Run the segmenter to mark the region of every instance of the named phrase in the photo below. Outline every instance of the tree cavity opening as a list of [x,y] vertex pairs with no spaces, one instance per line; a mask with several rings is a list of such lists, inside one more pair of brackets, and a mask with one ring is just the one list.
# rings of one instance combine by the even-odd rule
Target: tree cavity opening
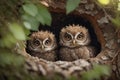
[[76,24],[77,25],[78,24],[83,26],[87,28],[89,31],[91,39],[91,44],[90,45],[94,46],[96,48],[96,52],[95,56],[100,53],[101,49],[101,43],[98,39],[98,37],[100,36],[96,35],[95,31],[94,26],[91,22],[92,21],[90,21],[85,17],[81,15],[70,14],[68,15],[61,13],[59,13],[51,12],[52,18],[52,22],[51,26],[47,26],[45,25],[46,26],[40,25],[39,30],[46,30],[50,31],[54,33],[56,37],[58,45],[58,50],[60,48],[59,45],[59,34],[62,28],[68,25]]

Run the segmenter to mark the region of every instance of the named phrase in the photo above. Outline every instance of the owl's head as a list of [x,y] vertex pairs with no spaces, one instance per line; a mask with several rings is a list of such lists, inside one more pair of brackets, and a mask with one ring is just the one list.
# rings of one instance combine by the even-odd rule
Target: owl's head
[[46,31],[40,31],[32,33],[32,36],[31,34],[30,38],[27,43],[29,45],[27,46],[30,51],[39,52],[43,53],[44,52],[50,51],[55,49],[56,47],[57,46],[55,37],[53,33]]
[[88,30],[84,27],[77,25],[73,25],[75,24],[67,26],[61,30],[60,35],[60,44],[63,46],[71,47],[71,48],[80,46],[87,45],[90,43],[90,38]]

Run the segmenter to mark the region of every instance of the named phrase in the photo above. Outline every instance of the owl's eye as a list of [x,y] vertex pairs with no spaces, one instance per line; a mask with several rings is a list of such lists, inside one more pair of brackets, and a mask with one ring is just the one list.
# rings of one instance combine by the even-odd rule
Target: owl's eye
[[77,39],[80,40],[84,38],[84,34],[81,32],[82,33],[78,34]]
[[66,33],[64,35],[65,40],[69,41],[73,39],[72,38],[70,34]]
[[33,41],[33,43],[35,46],[39,46],[40,45],[40,41],[36,39]]
[[45,43],[45,45],[49,46],[51,44],[51,40],[46,40]]

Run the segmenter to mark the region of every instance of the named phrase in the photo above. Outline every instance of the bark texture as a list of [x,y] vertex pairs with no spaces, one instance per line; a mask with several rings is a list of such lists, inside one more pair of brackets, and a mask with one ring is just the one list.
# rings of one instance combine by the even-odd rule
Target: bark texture
[[[66,78],[70,77],[72,75],[79,77],[80,77],[81,73],[88,70],[92,68],[93,63],[104,64],[109,65],[107,64],[111,65],[112,71],[110,78],[110,80],[113,79],[120,79],[120,30],[116,30],[114,25],[111,23],[110,19],[110,14],[107,14],[106,11],[95,3],[94,0],[81,0],[81,2],[77,8],[71,13],[69,13],[77,16],[81,16],[90,21],[90,22],[93,26],[93,28],[96,34],[97,38],[101,45],[101,52],[94,58],[92,58],[88,60],[82,60],[82,59],[71,62],[61,61],[52,62],[43,60],[36,57],[30,56],[29,54],[25,53],[21,54],[26,57],[26,65],[25,65],[28,70],[36,72],[40,74],[41,75],[49,77],[49,79],[52,79],[56,74]],[[51,13],[56,13],[65,14],[65,8],[66,0],[40,0],[40,4],[41,3],[47,7]]]

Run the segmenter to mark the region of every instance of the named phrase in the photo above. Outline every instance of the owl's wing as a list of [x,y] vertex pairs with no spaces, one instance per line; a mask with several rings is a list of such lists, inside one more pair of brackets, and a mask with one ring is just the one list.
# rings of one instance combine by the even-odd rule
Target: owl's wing
[[90,58],[91,58],[95,57],[96,51],[95,47],[91,46],[87,46],[88,51],[89,49]]

